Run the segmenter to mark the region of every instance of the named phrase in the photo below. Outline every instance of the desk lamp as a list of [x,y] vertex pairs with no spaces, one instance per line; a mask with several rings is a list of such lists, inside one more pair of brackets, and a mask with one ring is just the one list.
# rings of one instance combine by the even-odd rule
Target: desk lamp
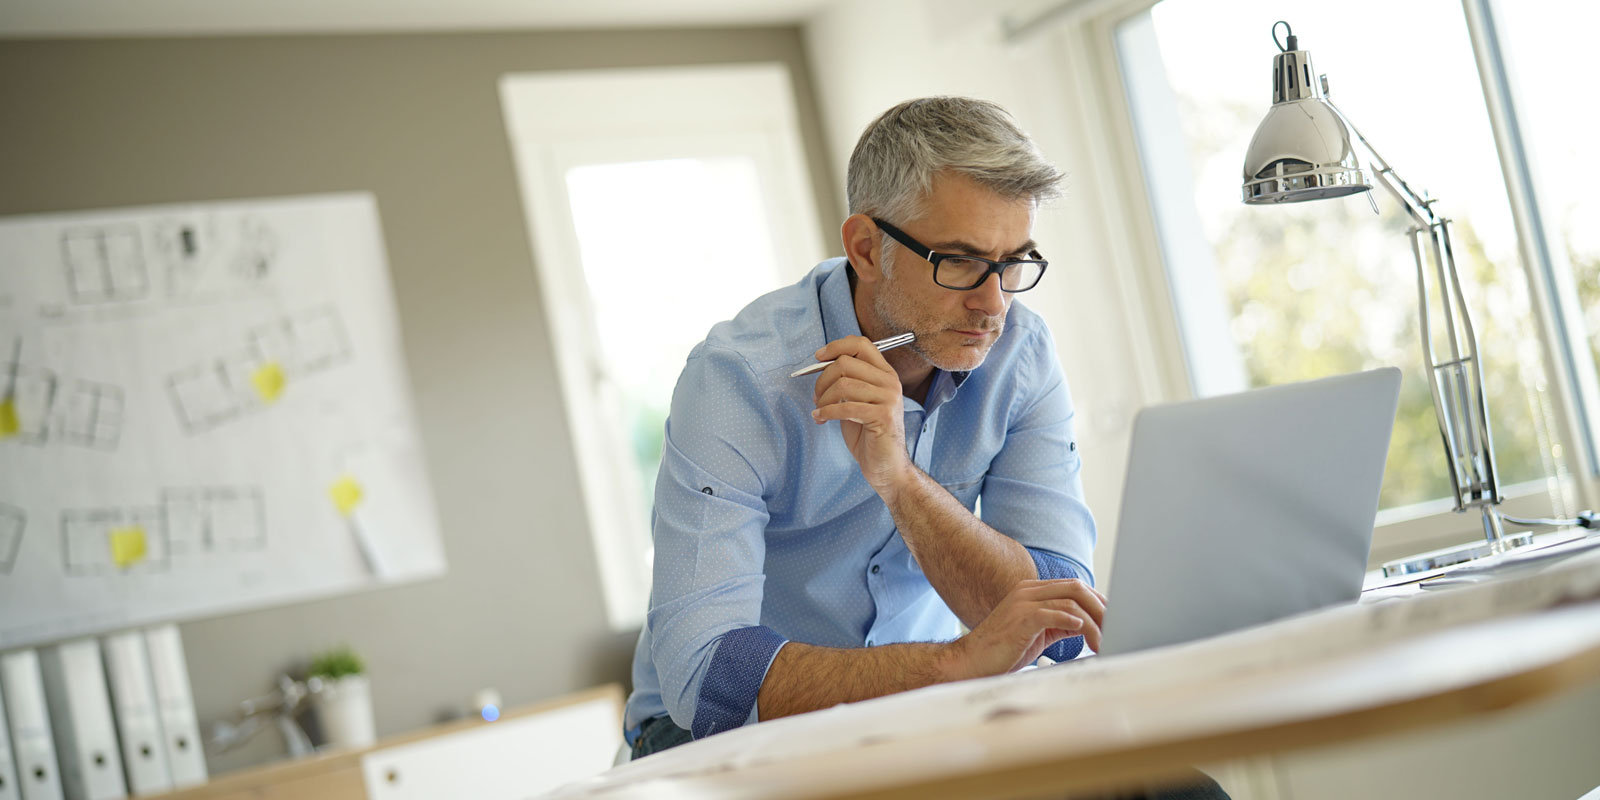
[[[1251,140],[1244,163],[1242,197],[1246,204],[1267,205],[1345,196],[1371,190],[1350,138],[1352,133],[1371,157],[1371,177],[1398,201],[1414,223],[1408,234],[1417,269],[1421,337],[1431,393],[1446,454],[1457,514],[1478,509],[1485,539],[1385,564],[1385,575],[1409,574],[1499,553],[1531,543],[1532,533],[1506,534],[1497,472],[1479,348],[1457,273],[1450,237],[1451,220],[1436,215],[1425,192],[1420,194],[1403,181],[1342,112],[1329,100],[1326,75],[1314,82],[1310,54],[1301,48],[1287,21],[1273,25],[1273,38],[1280,51],[1274,58],[1273,104]],[[1427,279],[1434,272],[1443,319],[1429,313],[1435,301]],[[1436,351],[1433,333],[1437,324],[1449,347]],[[1277,26],[1286,28],[1287,43],[1278,43]]]

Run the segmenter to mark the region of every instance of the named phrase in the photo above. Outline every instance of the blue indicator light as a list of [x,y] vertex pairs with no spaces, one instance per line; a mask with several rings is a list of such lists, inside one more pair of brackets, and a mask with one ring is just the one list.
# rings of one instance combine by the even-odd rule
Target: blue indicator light
[[485,721],[493,722],[499,719],[500,715],[499,709],[493,705],[485,705],[481,711],[482,716]]

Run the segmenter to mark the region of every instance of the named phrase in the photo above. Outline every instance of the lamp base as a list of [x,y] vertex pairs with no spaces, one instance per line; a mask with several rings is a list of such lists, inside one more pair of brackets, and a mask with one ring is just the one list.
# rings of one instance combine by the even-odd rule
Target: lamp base
[[[1414,574],[1467,562],[1494,554],[1495,550],[1489,541],[1479,541],[1439,549],[1402,558],[1385,563],[1381,569],[1385,578]],[[1501,552],[1529,545],[1533,542],[1533,533],[1525,531],[1512,534],[1504,534]]]

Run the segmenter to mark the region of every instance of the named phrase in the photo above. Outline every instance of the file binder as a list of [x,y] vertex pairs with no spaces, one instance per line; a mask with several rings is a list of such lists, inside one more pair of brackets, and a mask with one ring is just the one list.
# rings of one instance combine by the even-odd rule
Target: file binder
[[40,650],[39,659],[61,773],[61,783],[67,800],[113,800],[127,796],[99,644],[92,637],[68,642]]
[[37,654],[32,649],[0,654],[0,689],[7,701],[7,725],[13,750],[22,800],[63,800],[63,792]]
[[115,720],[129,792],[136,796],[170,791],[173,787],[144,637],[140,631],[128,631],[104,637],[102,641],[106,671],[110,686]]
[[177,626],[170,624],[145,629],[145,638],[174,789],[205,783],[208,778],[203,745],[194,705],[181,638]]
[[20,800],[20,788],[18,784],[16,767],[13,759],[4,700],[4,690],[0,687],[0,800]]

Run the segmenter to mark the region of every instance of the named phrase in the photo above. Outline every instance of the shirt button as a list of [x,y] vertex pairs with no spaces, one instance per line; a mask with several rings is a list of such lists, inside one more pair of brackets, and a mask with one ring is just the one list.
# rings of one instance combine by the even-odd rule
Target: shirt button
[[881,571],[881,566],[877,564],[872,564],[870,571],[873,574],[877,574]]

